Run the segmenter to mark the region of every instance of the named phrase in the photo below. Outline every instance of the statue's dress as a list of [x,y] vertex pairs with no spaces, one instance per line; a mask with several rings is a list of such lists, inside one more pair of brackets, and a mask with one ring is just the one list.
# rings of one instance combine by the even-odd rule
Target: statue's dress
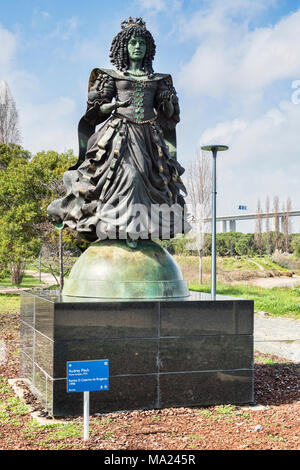
[[[80,152],[78,162],[64,174],[64,183],[67,192],[64,198],[53,201],[48,208],[48,212],[54,221],[75,230],[84,238],[90,241],[108,238],[172,238],[178,233],[185,233],[191,228],[185,219],[184,209],[185,205],[181,191],[186,192],[180,177],[184,170],[176,160],[176,148],[175,127],[179,119],[179,105],[176,97],[173,116],[168,117],[163,114],[163,103],[166,97],[176,96],[170,75],[155,74],[142,81],[133,79],[113,70],[93,69],[90,80],[87,111],[79,123],[79,138]],[[131,98],[129,107],[119,107],[111,116],[101,113],[100,108],[102,104],[111,102],[113,98],[121,102]],[[96,125],[106,121],[99,130],[95,131]],[[168,210],[172,205],[173,213]]]

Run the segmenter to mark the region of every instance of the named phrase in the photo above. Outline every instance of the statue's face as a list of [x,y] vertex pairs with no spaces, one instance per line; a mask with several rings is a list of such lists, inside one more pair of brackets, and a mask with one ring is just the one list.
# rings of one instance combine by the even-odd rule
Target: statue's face
[[128,50],[129,58],[136,61],[139,60],[143,60],[144,57],[146,52],[146,42],[144,38],[142,37],[138,37],[132,36],[129,41],[128,44]]

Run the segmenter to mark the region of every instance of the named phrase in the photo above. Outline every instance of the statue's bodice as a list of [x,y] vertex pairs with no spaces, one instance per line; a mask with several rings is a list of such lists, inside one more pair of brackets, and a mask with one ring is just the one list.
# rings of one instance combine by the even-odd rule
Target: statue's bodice
[[127,107],[122,107],[118,108],[117,113],[133,122],[140,123],[153,119],[156,115],[154,108],[155,95],[157,90],[158,84],[157,80],[138,80],[119,79],[115,80],[116,92],[116,101],[125,101],[131,98],[131,104]]

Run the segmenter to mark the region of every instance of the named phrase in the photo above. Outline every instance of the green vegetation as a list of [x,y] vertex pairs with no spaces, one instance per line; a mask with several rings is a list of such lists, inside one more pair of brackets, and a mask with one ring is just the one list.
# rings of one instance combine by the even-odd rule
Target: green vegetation
[[292,241],[292,247],[294,251],[295,256],[298,258],[300,258],[300,234],[295,234]]
[[268,270],[274,270],[285,271],[289,268],[281,266],[277,263],[271,258],[267,256],[254,256],[247,260],[251,263],[253,263],[262,267],[263,269]]
[[[31,275],[24,274],[24,275],[20,284],[13,286],[16,287],[27,288],[31,288],[36,287],[43,284],[40,284],[38,278]],[[10,276],[2,276],[4,277],[0,277],[0,287],[11,287],[14,285],[11,283],[11,279]]]
[[263,356],[258,356],[255,358],[258,363],[266,364],[271,365],[277,364],[275,363],[278,362],[272,359],[268,358],[267,358]]
[[204,437],[196,434],[192,434],[194,435],[187,436],[186,439],[189,440],[198,439],[196,440],[201,440],[205,439]]
[[[239,257],[225,257],[217,256],[217,270],[218,282],[221,284],[230,284],[236,281],[241,282],[246,282],[251,279],[259,277],[290,276],[294,273],[300,275],[300,260],[297,261],[292,255],[275,253],[272,257],[267,256]],[[177,255],[173,255],[180,267],[184,277],[188,283],[199,283],[199,259],[197,256]],[[210,282],[211,270],[211,256],[202,257],[202,280],[201,285]]]
[[0,377],[0,421],[8,423],[14,426],[20,425],[20,421],[17,417],[25,415],[29,413],[29,408],[24,402],[24,401],[15,396],[11,388],[4,377]]
[[216,407],[216,410],[217,414],[225,415],[226,416],[230,416],[235,410],[236,412],[236,407],[237,406],[228,404],[226,405],[220,405]]
[[52,426],[52,430],[48,434],[48,441],[55,440],[60,439],[58,440],[63,440],[69,438],[67,437],[72,437],[76,436],[81,437],[82,435],[82,427],[83,426],[78,423],[69,423],[65,424],[58,424],[54,426]]
[[227,271],[235,270],[274,270],[285,271],[288,269],[281,266],[277,263],[267,256],[254,256],[250,258],[246,257],[237,258],[231,257],[218,257],[218,269]]
[[7,382],[5,378],[0,376],[0,395],[7,395],[11,393],[11,388]]
[[19,313],[20,309],[20,297],[19,295],[9,294],[0,294],[0,314],[12,313],[13,314]]
[[249,413],[243,411],[236,405],[227,404],[223,405],[216,406],[212,408],[200,408],[196,412],[208,421],[212,420],[213,421],[218,421],[224,419],[228,422],[232,421],[234,419],[232,418],[241,417],[246,420],[250,417]]
[[[228,296],[254,300],[254,307],[255,311],[264,311],[274,315],[291,316],[295,318],[300,318],[300,288],[282,288],[276,287],[267,289],[259,287],[240,285],[217,285],[217,294]],[[190,290],[210,293],[210,286],[193,284],[189,286]]]
[[[256,256],[271,255],[277,250],[290,253],[298,249],[299,241],[299,234],[291,234],[287,236],[280,232],[264,232],[259,237],[255,237],[255,233],[245,233],[237,232],[217,233],[216,238],[216,250],[218,256],[245,256],[249,257]],[[170,240],[157,241],[173,255],[198,255],[197,248],[193,245],[193,240],[188,237],[180,236]],[[211,234],[206,232],[203,236],[202,256],[211,256]]]
[[27,405],[25,405],[23,401],[16,397],[11,397],[7,400],[6,405],[6,409],[10,411],[13,415],[26,415],[29,411],[29,409]]
[[211,411],[208,409],[202,408],[204,409],[198,409],[197,412],[198,413],[203,416],[207,418],[210,418],[212,415],[212,411]]
[[285,439],[284,438],[277,435],[275,435],[269,434],[271,435],[266,436],[274,442],[285,442]]
[[62,154],[52,151],[40,152],[33,156],[20,146],[12,144],[6,145],[0,142],[0,272],[11,274],[11,284],[16,285],[20,284],[22,279],[26,260],[38,256],[42,243],[56,232],[52,225],[50,233],[45,224],[47,217],[46,209],[49,203],[60,190],[59,186],[64,172],[75,160],[72,150]]

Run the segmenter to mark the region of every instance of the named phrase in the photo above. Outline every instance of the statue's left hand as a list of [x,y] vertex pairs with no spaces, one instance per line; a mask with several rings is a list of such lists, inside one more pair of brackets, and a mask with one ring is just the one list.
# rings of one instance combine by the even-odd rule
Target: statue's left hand
[[171,99],[170,99],[163,102],[163,111],[165,115],[169,118],[172,117],[172,116],[174,112],[174,107],[173,103]]
[[88,93],[88,102],[95,102],[96,100],[101,98],[101,96],[99,92],[95,90],[93,90]]

